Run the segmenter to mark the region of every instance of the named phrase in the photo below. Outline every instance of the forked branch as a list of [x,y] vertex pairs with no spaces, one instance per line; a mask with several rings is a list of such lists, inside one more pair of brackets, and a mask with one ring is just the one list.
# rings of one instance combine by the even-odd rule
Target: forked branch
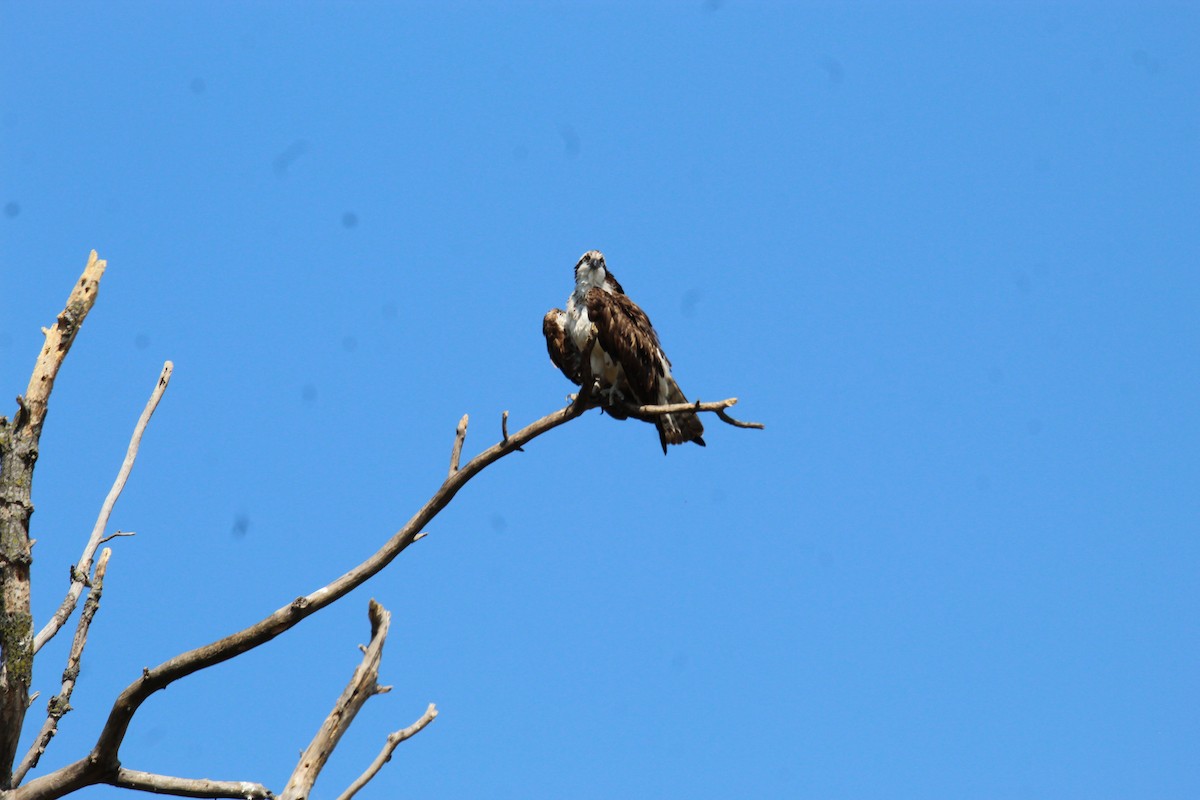
[[92,557],[97,547],[109,537],[103,537],[112,511],[126,483],[137,456],[143,434],[169,383],[173,370],[172,362],[166,361],[149,399],[134,429],[125,458],[114,482],[102,506],[96,522],[77,565],[72,571],[72,582],[62,603],[51,618],[35,637],[33,647],[35,653],[58,632],[73,612],[91,568]]
[[[99,782],[118,764],[118,751],[134,714],[147,698],[183,677],[232,658],[271,640],[364,583],[380,571],[413,542],[429,523],[473,477],[503,457],[527,445],[536,438],[582,415],[594,405],[591,391],[583,391],[568,405],[533,422],[483,451],[448,476],[430,498],[407,523],[370,557],[327,585],[294,600],[257,623],[217,641],[179,655],[153,668],[147,669],[120,694],[113,707],[91,754],[87,757],[14,790],[6,800],[53,800],[79,788]],[[702,412],[726,408],[737,402],[732,399],[713,404],[688,404],[686,408]],[[642,410],[649,415],[668,412],[658,406]]]
[[111,548],[105,548],[101,553],[95,568],[95,573],[90,582],[91,586],[77,625],[76,632],[63,674],[60,692],[49,701],[47,709],[48,716],[30,749],[13,775],[13,784],[19,784],[29,770],[36,766],[49,743],[56,733],[58,721],[71,710],[70,699],[79,673],[82,656],[91,622],[99,607],[108,561],[111,555]]
[[713,412],[723,421],[735,427],[750,429],[764,429],[764,424],[757,422],[746,422],[734,419],[725,410],[738,403],[738,398],[729,398],[724,400],[712,402],[696,402],[665,405],[647,405],[639,406],[624,404],[621,408],[630,416],[645,421],[652,422],[654,417],[685,412]]
[[351,679],[317,733],[302,755],[281,796],[281,800],[303,800],[308,797],[315,782],[331,754],[361,708],[369,698],[384,691],[377,683],[379,665],[391,618],[389,612],[373,599],[368,603],[372,634],[370,643],[365,650],[362,660]]

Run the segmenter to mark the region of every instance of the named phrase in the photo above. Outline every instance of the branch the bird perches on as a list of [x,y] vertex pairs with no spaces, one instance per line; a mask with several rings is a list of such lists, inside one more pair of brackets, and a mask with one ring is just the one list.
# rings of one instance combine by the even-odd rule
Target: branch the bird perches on
[[[456,426],[449,473],[421,508],[367,559],[327,584],[287,604],[253,624],[209,644],[184,652],[154,667],[144,669],[117,697],[91,751],[80,759],[19,786],[0,785],[0,800],[54,800],[84,787],[101,784],[179,796],[270,798],[273,793],[260,783],[182,778],[127,769],[118,755],[134,715],[149,697],[184,677],[236,657],[267,642],[340,599],[378,573],[414,542],[425,537],[427,525],[475,475],[510,453],[518,451],[543,434],[601,405],[588,362],[594,339],[585,348],[582,389],[568,404],[510,434],[507,410],[502,416],[501,439],[462,464],[469,417],[464,415]],[[47,333],[47,348],[35,367],[34,378],[12,424],[0,417],[0,464],[12,463],[21,428],[34,431],[33,449],[44,417],[53,377],[93,300],[104,265],[94,252],[72,299],[84,294],[86,305],[68,303],[56,327]],[[389,615],[379,605],[371,604],[372,640],[363,662],[310,749],[314,756],[302,759],[285,791],[289,797],[305,798],[317,773],[366,694],[384,690],[374,682]],[[109,514],[136,454],[136,446],[170,377],[171,365],[168,361],[135,434],[126,463],[94,529],[82,561],[85,565],[103,537]],[[761,423],[736,421],[726,412],[738,399],[661,406],[623,406],[622,411],[641,420],[678,412],[715,413],[723,422],[739,428],[763,428]],[[70,618],[82,588],[91,585],[98,602],[107,550],[93,580],[80,570],[72,572],[72,590],[50,623],[37,638],[42,645]],[[347,798],[373,777],[399,743],[423,729],[438,713],[431,703],[425,714],[410,727],[391,734],[382,752],[363,775],[342,794]],[[9,504],[26,511],[0,555],[0,566],[7,564],[8,552],[28,555],[28,490]],[[23,715],[4,715],[4,724],[16,729],[0,731],[0,754],[8,760],[0,766],[3,775],[10,774]],[[0,571],[5,597],[23,594],[28,609],[28,563],[23,568]],[[16,685],[0,686],[0,698],[27,705],[26,684]],[[49,723],[19,775],[33,767],[53,734]],[[31,616],[21,645],[32,660],[35,647]],[[95,614],[95,603],[90,604],[88,614]],[[30,459],[26,477],[33,475]]]

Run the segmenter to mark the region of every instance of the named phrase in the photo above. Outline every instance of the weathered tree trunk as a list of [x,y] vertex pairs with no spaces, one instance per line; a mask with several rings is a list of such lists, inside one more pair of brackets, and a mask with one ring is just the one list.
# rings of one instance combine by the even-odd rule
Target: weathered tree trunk
[[0,788],[10,788],[12,771],[28,700],[32,666],[32,617],[30,611],[30,544],[28,528],[32,507],[30,490],[33,465],[37,457],[37,443],[19,430],[27,415],[23,407],[14,422],[0,421],[0,649],[2,656],[0,663]]
[[95,303],[100,279],[107,264],[92,250],[86,267],[54,325],[44,330],[44,346],[39,354],[25,395],[18,398],[18,409],[13,421],[0,424],[0,605],[0,789],[11,788],[12,771],[26,710],[28,706],[33,654],[33,632],[30,599],[31,540],[29,536],[29,522],[33,509],[31,498],[32,475],[38,454],[38,444],[48,407],[48,401],[59,369],[81,325]]

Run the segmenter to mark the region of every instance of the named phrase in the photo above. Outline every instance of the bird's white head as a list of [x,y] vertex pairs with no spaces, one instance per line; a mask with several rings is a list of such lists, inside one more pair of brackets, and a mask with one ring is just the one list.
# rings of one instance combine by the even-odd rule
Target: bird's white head
[[605,260],[603,254],[596,250],[590,250],[582,255],[576,265],[575,270],[576,284],[581,287],[585,286],[589,287],[603,286],[607,275]]

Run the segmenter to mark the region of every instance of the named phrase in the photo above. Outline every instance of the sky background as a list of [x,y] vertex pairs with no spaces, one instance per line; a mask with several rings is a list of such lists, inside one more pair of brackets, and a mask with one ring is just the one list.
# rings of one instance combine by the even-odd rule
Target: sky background
[[[1200,796],[1200,458],[1200,12],[1194,4],[775,4],[701,0],[667,4],[0,3],[0,383],[9,416],[42,341],[93,247],[110,263],[99,296],[55,388],[34,485],[34,609],[39,627],[57,605],[164,359],[177,366],[110,527],[138,533],[117,541],[73,704],[37,775],[87,752],[118,692],[147,667],[251,623],[358,564],[408,519],[443,479],[458,417],[471,414],[466,455],[496,442],[503,409],[517,427],[560,407],[571,387],[545,357],[541,315],[566,301],[578,255],[594,247],[655,322],[685,393],[705,400],[739,396],[738,416],[766,423],[764,433],[707,422],[706,446],[661,451],[652,428],[590,413],[479,475],[412,548],[362,589],[249,655],[178,682],[143,705],[120,752],[125,767],[192,777],[255,780],[278,790],[358,662],[370,596],[394,612],[380,678],[396,689],[368,703],[318,783],[316,797],[335,797],[372,759],[386,736],[437,702],[442,716],[401,749],[363,796],[531,798],[1180,798]],[[40,654],[26,740],[36,731],[65,661],[69,630]]]

